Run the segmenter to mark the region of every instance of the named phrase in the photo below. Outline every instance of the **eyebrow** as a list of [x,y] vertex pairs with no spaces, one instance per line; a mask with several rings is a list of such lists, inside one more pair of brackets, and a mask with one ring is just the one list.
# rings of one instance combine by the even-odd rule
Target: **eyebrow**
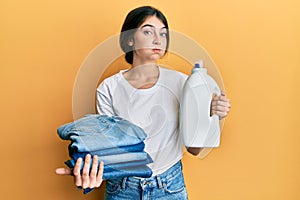
[[[140,28],[148,27],[155,28],[153,25],[149,24],[146,24],[144,25]],[[166,29],[165,25],[164,27],[160,28],[161,29]]]

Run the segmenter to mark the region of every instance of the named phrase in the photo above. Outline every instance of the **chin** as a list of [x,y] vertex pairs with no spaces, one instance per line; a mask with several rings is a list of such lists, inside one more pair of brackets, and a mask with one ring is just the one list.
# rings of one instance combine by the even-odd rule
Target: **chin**
[[163,56],[159,55],[153,55],[152,57],[151,55],[151,60],[155,61],[155,62],[161,58]]

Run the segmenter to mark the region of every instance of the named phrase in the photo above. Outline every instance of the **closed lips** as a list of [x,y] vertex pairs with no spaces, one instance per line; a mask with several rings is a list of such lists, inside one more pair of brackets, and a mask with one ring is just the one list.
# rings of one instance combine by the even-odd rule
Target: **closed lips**
[[161,49],[155,48],[151,49],[154,51],[161,51]]

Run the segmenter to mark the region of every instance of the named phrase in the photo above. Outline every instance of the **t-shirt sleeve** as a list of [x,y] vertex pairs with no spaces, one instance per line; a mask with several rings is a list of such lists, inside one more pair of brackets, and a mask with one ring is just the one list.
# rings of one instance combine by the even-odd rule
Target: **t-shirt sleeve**
[[180,78],[178,82],[179,86],[179,102],[181,103],[183,91],[184,85],[188,77],[189,76],[185,74],[180,72],[179,75],[180,73]]
[[114,115],[114,112],[112,104],[112,97],[111,92],[109,86],[105,80],[104,80],[99,86],[97,89],[96,99],[96,103],[97,113],[103,115],[108,115],[110,116]]

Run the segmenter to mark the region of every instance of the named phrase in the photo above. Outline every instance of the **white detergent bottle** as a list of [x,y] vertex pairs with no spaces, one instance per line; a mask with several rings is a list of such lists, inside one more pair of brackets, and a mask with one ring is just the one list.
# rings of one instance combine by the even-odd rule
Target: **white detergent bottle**
[[207,74],[207,69],[203,67],[203,60],[201,60],[196,62],[191,74],[188,78],[184,85],[182,97],[180,105],[180,131],[183,142],[186,147],[204,147],[209,148],[214,147],[218,147],[220,143],[220,132],[219,117],[216,115],[210,116],[211,102],[214,94],[219,96],[221,92],[219,87],[213,78]]

